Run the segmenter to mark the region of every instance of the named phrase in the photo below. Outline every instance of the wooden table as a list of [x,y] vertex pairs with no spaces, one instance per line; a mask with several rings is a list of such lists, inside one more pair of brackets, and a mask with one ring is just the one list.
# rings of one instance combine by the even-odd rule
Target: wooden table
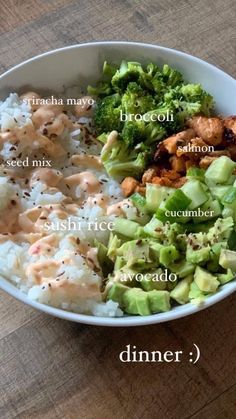
[[[92,327],[70,323],[53,318],[35,311],[1,292],[0,373],[0,419],[16,418],[25,419],[37,418],[42,419],[64,418],[69,419],[128,419],[187,419],[234,418],[236,409],[236,341],[235,324],[236,306],[234,296],[201,313],[166,324],[136,328],[110,328]],[[0,40],[1,72],[33,55],[63,46],[93,40],[130,40],[147,42],[175,48],[200,57],[235,75],[235,2],[231,0],[177,0],[144,0],[113,0],[107,1],[61,0],[0,0],[1,17]],[[137,346],[137,350],[182,350],[185,354],[181,363],[122,363],[119,359],[119,354],[128,344]],[[197,364],[190,363],[188,354],[192,349],[194,342],[201,348],[201,358]]]

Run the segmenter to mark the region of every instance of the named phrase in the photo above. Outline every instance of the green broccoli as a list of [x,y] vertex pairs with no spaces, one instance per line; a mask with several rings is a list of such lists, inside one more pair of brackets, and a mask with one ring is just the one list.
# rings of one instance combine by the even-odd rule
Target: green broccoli
[[144,121],[140,120],[141,121],[127,121],[124,125],[121,134],[121,136],[123,140],[127,145],[131,146],[140,142],[144,141],[146,138],[146,131],[145,133],[146,126]]
[[118,68],[116,65],[112,65],[107,63],[107,61],[105,61],[103,65],[103,73],[106,78],[110,80],[111,80],[114,75],[116,72]]
[[[183,129],[187,118],[197,114],[210,115],[213,108],[213,99],[211,95],[204,91],[200,84],[185,83],[180,72],[166,64],[160,69],[156,64],[150,63],[145,67],[137,62],[122,61],[119,68],[115,65],[111,65],[105,62],[103,68],[104,79],[96,88],[88,86],[88,93],[98,97],[94,118],[96,132],[100,141],[105,145],[110,131],[117,130],[119,137],[112,150],[103,150],[102,159],[109,174],[113,176],[138,175],[145,169],[145,163],[152,153],[156,142]],[[161,119],[161,114],[166,117]]]
[[136,149],[131,150],[118,136],[116,141],[113,141],[111,145],[107,143],[103,148],[101,154],[101,158],[107,172],[110,176],[123,178],[130,175],[135,176],[139,176],[144,170],[146,166],[148,156],[147,152],[141,149],[147,147],[141,145]]
[[140,81],[140,75],[143,71],[141,64],[136,62],[127,62],[123,60],[120,66],[120,67],[116,72],[112,78],[111,83],[115,91],[122,92],[126,90],[127,85],[131,82],[135,81],[138,82]]
[[185,84],[187,85],[183,85],[180,89],[180,92],[184,97],[187,102],[198,103],[200,104],[200,110],[197,111],[200,112],[207,116],[209,116],[211,111],[212,110],[214,105],[213,98],[210,94],[203,90],[202,86],[199,84]]
[[127,114],[141,114],[145,113],[154,108],[155,108],[155,101],[153,97],[139,85],[135,82],[130,82],[128,85],[126,90],[122,97],[122,107],[123,111]]
[[87,87],[87,91],[89,95],[94,96],[98,96],[100,97],[110,95],[112,92],[112,88],[110,84],[110,83],[105,82],[101,82],[97,84],[98,85],[94,87],[89,85]]
[[172,88],[173,88],[183,83],[183,77],[181,73],[175,69],[171,68],[169,65],[165,64],[162,70],[163,80],[166,84],[166,85],[171,87]]
[[113,130],[121,131],[122,127],[122,123],[120,119],[121,103],[121,98],[119,94],[113,94],[99,100],[96,107],[94,116],[94,120],[96,128],[98,134],[105,132],[109,132]]

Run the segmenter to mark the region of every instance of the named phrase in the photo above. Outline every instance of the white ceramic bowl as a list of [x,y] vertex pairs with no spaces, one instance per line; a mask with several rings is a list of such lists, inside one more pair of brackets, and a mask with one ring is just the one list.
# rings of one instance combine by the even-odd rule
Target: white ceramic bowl
[[[123,59],[147,63],[152,61],[161,65],[167,63],[180,70],[188,81],[201,83],[207,91],[211,93],[215,99],[217,112],[225,115],[236,114],[236,80],[217,68],[199,59],[181,52],[162,47],[146,44],[127,42],[99,42],[72,46],[59,49],[37,56],[18,65],[0,76],[0,96],[2,100],[9,93],[15,91],[19,93],[29,87],[33,90],[59,92],[64,90],[64,86],[79,85],[83,87],[98,80],[101,74],[102,65],[104,60],[118,63]],[[15,298],[44,312],[61,318],[87,324],[109,326],[133,326],[159,323],[183,317],[210,306],[225,298],[236,290],[236,281],[226,284],[214,295],[208,298],[205,304],[199,307],[189,304],[173,308],[170,312],[141,317],[137,316],[129,316],[121,318],[109,318],[88,316],[65,311],[41,304],[28,299],[26,295],[22,293],[5,279],[0,277],[0,287]]]

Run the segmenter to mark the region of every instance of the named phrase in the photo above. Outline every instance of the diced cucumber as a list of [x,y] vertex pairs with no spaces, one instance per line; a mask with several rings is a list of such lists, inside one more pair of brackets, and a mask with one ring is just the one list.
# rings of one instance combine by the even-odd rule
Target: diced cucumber
[[223,197],[222,196],[222,201],[223,205],[232,208],[236,208],[236,187],[232,187],[234,186],[230,187],[229,187],[227,191]]
[[193,220],[194,224],[199,223],[206,221],[210,220],[208,219],[213,219],[218,217],[221,216],[222,212],[222,209],[220,204],[218,200],[214,200],[212,201],[208,200],[203,206],[202,204],[201,210],[207,214],[199,217],[195,217]]
[[166,201],[165,206],[166,209],[170,211],[183,211],[190,206],[191,202],[191,198],[188,197],[181,189],[177,189]]
[[161,221],[159,220],[154,216],[153,216],[149,223],[144,226],[143,229],[146,234],[152,237],[157,238],[163,235],[163,225]]
[[146,210],[146,198],[137,192],[130,196],[130,198],[133,203],[140,211],[145,212]]
[[199,207],[206,202],[209,198],[208,194],[205,192],[201,182],[197,180],[191,180],[189,181],[183,185],[181,189],[184,193],[191,201],[190,206],[189,204],[189,209],[194,209],[198,207]]
[[213,197],[213,198],[217,198],[217,199],[221,200],[225,194],[226,194],[229,189],[229,185],[217,185],[210,187],[210,189],[211,193]]
[[139,224],[133,221],[117,217],[114,221],[114,230],[115,232],[127,237],[132,238],[136,238],[140,227]]
[[147,210],[153,213],[158,209],[163,200],[168,198],[175,190],[176,189],[166,187],[164,186],[147,183],[146,186],[146,206]]
[[197,180],[205,182],[204,181],[205,171],[206,170],[195,167],[190,167],[187,171],[186,177],[190,179],[192,178]]
[[206,180],[213,181],[211,182],[222,184],[226,183],[231,175],[233,171],[236,166],[236,163],[232,161],[229,157],[225,156],[222,156],[217,159],[211,163],[206,172],[205,175]]

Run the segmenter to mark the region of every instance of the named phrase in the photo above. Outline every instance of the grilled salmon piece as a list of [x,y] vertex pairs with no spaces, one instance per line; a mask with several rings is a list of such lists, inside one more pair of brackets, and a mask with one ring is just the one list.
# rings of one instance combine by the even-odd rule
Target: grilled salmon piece
[[197,136],[202,138],[207,144],[215,146],[220,144],[222,142],[223,138],[224,125],[222,119],[215,117],[211,118],[203,116],[195,116],[197,117],[193,117],[187,121],[189,127],[190,127],[195,131]]

